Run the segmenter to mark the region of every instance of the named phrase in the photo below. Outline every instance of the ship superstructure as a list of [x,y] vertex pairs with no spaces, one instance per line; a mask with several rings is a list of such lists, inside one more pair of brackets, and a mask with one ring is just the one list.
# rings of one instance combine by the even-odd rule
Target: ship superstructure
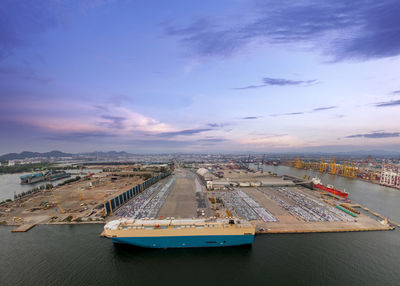
[[51,170],[53,171],[49,171],[46,175],[48,179],[48,180],[52,181],[61,179],[66,178],[71,176],[71,174],[66,172],[62,170]]
[[33,184],[44,181],[51,181],[58,180],[69,177],[72,175],[62,170],[49,170],[51,171],[34,173],[21,176],[20,177],[20,183],[23,184]]
[[218,247],[244,245],[252,244],[254,240],[255,230],[255,226],[249,222],[239,219],[164,219],[160,220],[148,219],[119,219],[111,221],[105,225],[104,229],[103,236],[111,238],[114,243],[122,243],[129,244],[141,247],[156,248],[176,248],[199,247]]
[[46,180],[46,178],[44,174],[40,172],[38,173],[29,174],[21,176],[20,175],[21,184],[32,184],[40,182]]

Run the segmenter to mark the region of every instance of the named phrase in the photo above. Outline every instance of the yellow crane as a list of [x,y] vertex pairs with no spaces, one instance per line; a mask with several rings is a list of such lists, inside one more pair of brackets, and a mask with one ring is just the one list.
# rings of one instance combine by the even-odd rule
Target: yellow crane
[[303,168],[304,164],[303,163],[299,158],[300,157],[296,157],[295,166],[295,167],[299,169]]
[[54,199],[61,213],[65,213],[65,211],[61,206],[59,203],[58,199],[57,199],[53,190],[53,188],[50,188],[51,191]]
[[335,157],[330,157],[329,160],[329,166],[328,173],[334,175],[336,175],[338,172],[338,168],[336,167],[338,167],[335,161]]
[[357,169],[354,165],[354,163],[352,160],[351,162],[350,177],[354,178],[355,177],[357,176]]
[[79,195],[79,199],[81,202],[83,198],[82,195],[82,191],[81,187],[78,188]]
[[343,176],[352,178],[356,177],[357,168],[355,167],[353,161],[347,161],[343,163],[342,168],[342,173],[341,173]]
[[349,171],[348,164],[347,160],[344,164],[343,168],[344,170],[343,175],[347,177],[348,177]]
[[327,168],[327,164],[324,163],[322,158],[320,159],[319,172],[321,173],[325,173]]

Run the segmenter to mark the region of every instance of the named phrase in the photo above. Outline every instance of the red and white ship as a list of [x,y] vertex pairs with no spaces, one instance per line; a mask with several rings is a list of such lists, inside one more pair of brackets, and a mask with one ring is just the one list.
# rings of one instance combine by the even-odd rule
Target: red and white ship
[[326,186],[322,184],[320,179],[316,178],[313,178],[312,181],[314,188],[316,188],[324,191],[329,192],[333,194],[347,199],[349,193],[344,190],[339,190],[334,187],[331,185],[326,185]]

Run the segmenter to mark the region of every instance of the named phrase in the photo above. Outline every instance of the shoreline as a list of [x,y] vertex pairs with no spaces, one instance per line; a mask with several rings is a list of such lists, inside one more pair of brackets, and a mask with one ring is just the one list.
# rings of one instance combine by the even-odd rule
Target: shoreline
[[[8,220],[0,221],[0,225],[13,226],[12,232],[25,232],[37,225],[61,225],[104,224],[113,219],[119,218],[112,215],[107,215],[106,207],[107,199],[113,196],[119,197],[123,202],[131,200],[129,196],[121,197],[126,193],[126,189],[131,189],[141,180],[137,178],[133,180],[124,176],[115,181],[113,173],[103,173],[89,183],[85,181],[75,182],[65,186],[60,186],[50,190],[44,190],[5,204]],[[244,187],[243,192],[252,199],[259,202],[261,206],[273,212],[276,219],[275,221],[247,219],[256,226],[256,234],[293,233],[317,233],[392,230],[400,226],[387,218],[357,203],[353,203],[352,207],[359,207],[365,211],[355,220],[343,220],[319,219],[319,221],[311,221],[297,217],[271,199],[271,194],[267,195],[265,192],[272,192],[272,196],[282,196],[268,186],[264,191],[253,187]],[[294,191],[314,200],[323,200],[316,192],[309,189],[293,185]],[[175,189],[175,193],[169,198],[174,202],[181,195],[186,195],[185,189],[189,187],[183,179],[191,181],[183,176],[180,187]],[[176,204],[170,204],[169,212],[161,214],[165,217],[172,216],[189,217],[187,212],[182,213],[176,212]],[[205,193],[208,198],[214,194],[214,199],[218,195],[216,191]],[[221,212],[223,218],[226,212]],[[209,212],[206,216],[213,216]],[[116,205],[115,211],[120,206]],[[207,207],[212,209],[212,204]],[[214,208],[218,207],[216,202]],[[296,204],[294,200],[291,204]],[[325,201],[326,205],[330,203]]]
[[[391,231],[397,228],[394,226],[386,226],[382,225],[381,227],[377,227],[357,228],[353,227],[345,228],[319,229],[306,229],[308,228],[300,229],[274,229],[260,230],[256,230],[255,235],[274,234],[297,234],[320,233],[333,233],[356,232],[384,231]],[[0,227],[13,227],[10,232],[26,232],[36,226],[43,225],[101,225],[99,224],[105,225],[105,222],[96,221],[94,222],[61,222],[49,223],[27,224],[18,225],[16,224],[1,224]]]

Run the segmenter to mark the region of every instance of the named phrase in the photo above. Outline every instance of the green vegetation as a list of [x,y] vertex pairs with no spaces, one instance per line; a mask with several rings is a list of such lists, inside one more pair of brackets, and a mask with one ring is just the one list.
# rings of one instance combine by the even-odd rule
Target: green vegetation
[[54,164],[46,163],[36,163],[32,164],[17,165],[11,166],[0,166],[0,174],[5,173],[17,173],[26,172],[37,171],[46,170],[52,167],[53,167]]
[[[116,174],[118,173],[113,173],[112,176],[121,177],[134,177],[138,175],[136,174],[128,173],[126,174],[122,174],[120,173]],[[104,168],[103,171],[104,173]],[[105,172],[107,172],[106,170]]]
[[17,164],[13,166],[0,166],[0,174],[5,174],[10,173],[8,174],[16,173],[41,171],[54,170],[60,170],[79,169],[83,169],[86,167],[78,166],[68,166],[60,167],[53,163],[33,163],[31,164]]
[[73,218],[70,214],[69,216],[64,219],[63,221],[67,222],[71,222]]
[[79,176],[74,177],[76,178],[72,178],[67,180],[63,182],[58,184],[58,186],[62,186],[76,181],[78,181],[82,178]]
[[54,187],[53,185],[49,183],[49,184],[38,186],[40,187],[36,187],[28,191],[20,193],[21,194],[14,195],[14,200],[20,199],[31,194],[33,194],[41,191],[44,190],[52,189]]

